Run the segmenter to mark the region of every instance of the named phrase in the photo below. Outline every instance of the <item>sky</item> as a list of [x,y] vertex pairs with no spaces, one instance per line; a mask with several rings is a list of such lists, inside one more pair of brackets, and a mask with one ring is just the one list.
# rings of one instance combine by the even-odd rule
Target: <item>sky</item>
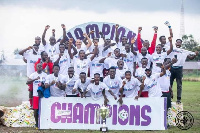
[[[0,0],[0,38],[1,44],[0,50],[8,51],[12,51],[17,48],[21,49],[33,45],[35,36],[42,36],[45,25],[50,25],[50,29],[55,28],[56,30],[56,38],[58,38],[62,35],[62,31],[61,24],[66,24],[67,30],[77,25],[93,21],[94,22],[103,22],[116,23],[120,25],[124,26],[130,29],[135,32],[137,32],[137,28],[141,26],[143,27],[142,34],[142,38],[151,41],[153,37],[153,31],[152,26],[156,25],[159,27],[158,36],[164,35],[169,37],[169,32],[167,27],[164,24],[165,21],[169,21],[172,26],[174,34],[173,42],[179,37],[180,27],[180,16],[181,0],[120,0],[59,0],[42,0],[33,0],[35,1],[27,0]],[[197,41],[200,42],[200,7],[200,0],[184,0],[184,6],[185,10],[184,14],[185,32],[187,34],[192,34]],[[48,31],[46,36],[47,40],[51,34],[51,31]]]

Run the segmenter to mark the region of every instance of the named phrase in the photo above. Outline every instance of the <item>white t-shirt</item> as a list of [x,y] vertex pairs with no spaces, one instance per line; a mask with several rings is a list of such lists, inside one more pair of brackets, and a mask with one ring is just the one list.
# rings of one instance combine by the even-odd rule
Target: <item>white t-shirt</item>
[[137,79],[133,77],[132,77],[130,81],[127,81],[127,79],[122,80],[127,82],[126,83],[124,86],[123,94],[125,94],[125,97],[132,98],[136,98],[134,97],[138,96],[138,91],[141,84],[141,82]]
[[129,70],[125,67],[124,66],[122,70],[116,69],[116,75],[120,77],[122,79],[126,78],[125,77],[125,72]]
[[167,52],[162,52],[161,54],[157,54],[155,51],[152,55],[152,60],[153,64],[152,73],[160,73],[161,72],[161,68],[156,65],[156,63],[162,63],[163,65],[164,60],[167,56]]
[[77,59],[79,59],[79,52],[80,50],[84,50],[86,54],[87,48],[85,45],[86,44],[82,44],[80,49],[79,50],[76,46],[77,52],[77,54],[73,56]]
[[23,55],[25,59],[26,57],[27,63],[27,77],[28,77],[33,73],[35,72],[34,65],[38,60],[41,56],[39,55],[35,55],[31,52],[25,52]]
[[135,61],[136,63],[135,55],[131,52],[127,53],[126,52],[126,56],[128,57],[124,58],[124,62],[127,66],[129,70],[133,73],[134,68],[133,70],[134,64]]
[[[66,91],[62,90],[56,86],[56,83],[55,84],[50,86],[50,93],[52,97],[65,97],[65,92]],[[56,82],[60,82],[59,81],[62,83],[64,83],[64,78],[63,80],[64,76],[60,75],[57,76],[59,77],[55,77],[54,74],[51,74],[47,76],[45,83],[50,84],[52,84],[50,83],[54,80]]]
[[91,96],[93,100],[98,100],[103,97],[102,91],[105,89],[105,91],[108,91],[109,89],[106,85],[105,83],[101,82],[99,82],[99,85],[95,85],[94,83],[90,83],[87,88],[87,91],[90,91]]
[[[140,67],[136,69],[136,71],[135,76],[136,76],[142,79],[145,75],[146,77],[145,70],[147,68],[144,68]],[[141,91],[148,91],[147,88],[145,88]]]
[[50,58],[53,62],[54,58],[53,60],[55,54],[56,54],[60,53],[59,48],[59,46],[60,42],[57,42],[57,43],[53,45],[53,46],[48,43],[47,42],[45,46],[44,46],[46,53],[47,51],[48,57],[50,57]]
[[111,48],[106,49],[108,50],[102,51],[102,55],[103,57],[107,57],[109,53],[113,53],[114,52],[112,48],[110,47]]
[[[60,67],[60,69],[59,74],[66,75],[68,74],[68,68],[70,65],[70,58],[68,53],[64,53],[63,57],[62,55],[61,57],[58,64]],[[59,58],[59,54],[55,54],[57,55],[54,55],[54,59],[53,62],[54,62]]]
[[159,76],[160,78],[160,73],[156,73],[154,74],[149,77],[146,76],[146,78],[144,82],[145,88],[145,90],[148,90],[148,96],[151,97],[161,97],[162,95],[162,94],[159,82],[158,81]]
[[74,87],[76,81],[79,79],[78,76],[75,75],[71,78],[70,79],[68,75],[67,74],[64,78],[64,81],[66,81],[66,86],[65,91],[67,95],[77,95],[78,93],[78,92],[77,90],[75,94],[72,94],[72,91]]
[[94,74],[97,73],[99,73],[101,78],[102,76],[103,78],[103,75],[104,63],[99,63],[99,59],[100,60],[104,57],[100,56],[98,57],[96,57],[91,61],[90,66],[90,77],[93,78],[94,78]]
[[90,58],[84,59],[82,60],[74,58],[73,60],[74,66],[75,75],[79,75],[81,72],[85,72],[87,76],[88,73],[88,70],[91,60]]
[[125,45],[124,47],[120,41],[117,45],[117,49],[118,47],[120,49],[120,53],[125,54],[126,54]]
[[158,81],[160,85],[162,93],[163,92],[168,92],[169,91],[170,83],[170,78],[171,74],[169,70],[166,70],[166,74],[159,78]]
[[[104,63],[108,65],[109,68],[113,66],[113,67],[118,68],[117,64],[118,60],[122,59],[120,58],[118,59],[109,57],[105,59],[104,62]],[[128,69],[126,68],[128,68],[125,62],[124,64],[124,68]]]
[[142,67],[141,60],[143,58],[147,58],[148,60],[147,68],[148,67],[150,67],[152,60],[152,56],[151,55],[147,53],[146,56],[144,56],[140,53],[137,51],[137,54],[136,59],[139,67]]
[[[114,94],[116,96],[118,96],[119,92],[119,90],[122,86],[122,81],[120,77],[116,76],[115,77],[114,79],[111,79],[109,75],[105,77],[103,81],[108,87],[110,91],[111,90]],[[107,90],[106,92],[106,96],[111,97],[113,97]]]
[[[103,45],[98,45],[99,52],[99,56],[103,56],[102,53],[103,53],[103,49],[104,49]],[[91,45],[89,49],[89,52],[93,52],[95,47],[94,45]]]
[[[86,91],[87,88],[90,83],[91,79],[92,78],[88,78],[87,76],[86,81],[85,83],[81,83],[81,80],[79,79],[76,81],[73,89],[77,89],[78,92],[78,88],[82,90],[82,92]],[[89,91],[86,95],[87,97],[90,96],[90,92]]]
[[45,83],[47,76],[47,74],[43,72],[40,74],[39,74],[36,72],[32,73],[29,77],[31,79],[36,79],[39,75],[40,79],[34,81],[33,84],[33,96],[38,96],[38,91],[37,93],[38,87],[38,86],[41,82]]

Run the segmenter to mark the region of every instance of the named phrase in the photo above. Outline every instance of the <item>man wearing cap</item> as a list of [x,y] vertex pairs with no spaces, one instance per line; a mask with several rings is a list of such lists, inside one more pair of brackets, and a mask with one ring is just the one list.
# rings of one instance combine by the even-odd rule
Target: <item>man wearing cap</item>
[[152,74],[152,72],[151,68],[148,68],[148,66],[145,70],[146,78],[144,81],[144,87],[145,85],[144,89],[148,90],[148,96],[151,97],[160,97],[162,96],[162,92],[158,81],[158,78],[163,76],[164,74],[165,76],[166,71],[163,65],[160,67],[162,68],[162,72],[160,73],[158,73]]

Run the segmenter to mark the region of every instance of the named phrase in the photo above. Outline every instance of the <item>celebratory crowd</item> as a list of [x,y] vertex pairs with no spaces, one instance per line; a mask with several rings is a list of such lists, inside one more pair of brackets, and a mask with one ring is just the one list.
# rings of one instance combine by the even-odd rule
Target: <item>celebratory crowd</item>
[[[122,105],[124,97],[136,99],[136,100],[140,97],[167,97],[167,105],[169,109],[171,106],[171,98],[173,98],[172,87],[175,78],[177,82],[177,103],[181,103],[182,83],[182,71],[186,58],[193,59],[198,55],[198,52],[193,52],[181,49],[182,40],[177,38],[174,48],[172,41],[173,35],[171,26],[169,24],[168,26],[170,34],[167,43],[165,35],[159,37],[160,44],[156,44],[158,27],[154,26],[154,33],[151,45],[148,40],[141,41],[141,35],[142,27],[138,27],[138,33],[137,38],[132,38],[129,44],[126,36],[119,38],[118,30],[119,26],[117,23],[115,27],[115,42],[113,42],[101,32],[99,32],[101,38],[96,38],[90,39],[90,35],[95,33],[92,30],[89,34],[83,33],[84,38],[83,41],[78,39],[73,41],[72,37],[68,39],[66,35],[66,28],[64,24],[62,24],[63,36],[61,40],[56,40],[55,35],[55,29],[52,30],[52,35],[48,41],[45,40],[46,31],[51,27],[47,25],[41,38],[39,37],[35,37],[35,44],[19,52],[27,64],[27,74],[28,78],[27,83],[29,87],[29,98],[31,106],[34,110],[34,114],[36,121],[36,127],[38,124],[38,113],[39,99],[43,97],[75,97],[86,98],[91,97],[94,101],[104,97],[104,103],[106,106],[110,98],[113,98]],[[99,45],[99,39],[102,39],[104,43]]]

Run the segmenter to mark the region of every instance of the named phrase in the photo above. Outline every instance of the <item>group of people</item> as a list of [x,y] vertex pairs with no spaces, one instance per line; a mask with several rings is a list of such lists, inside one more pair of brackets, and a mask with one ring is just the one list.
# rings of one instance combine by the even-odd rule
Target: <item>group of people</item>
[[[104,97],[104,103],[106,106],[109,101],[108,99],[113,98],[121,104],[123,104],[123,97],[137,99],[140,97],[167,97],[168,108],[171,107],[171,99],[173,96],[172,87],[175,77],[177,82],[177,103],[181,103],[182,83],[182,76],[183,65],[186,59],[186,58],[193,59],[198,55],[198,52],[192,52],[182,49],[181,50],[182,39],[177,39],[174,47],[172,43],[173,34],[171,26],[168,26],[170,35],[167,43],[165,35],[159,37],[160,44],[156,44],[158,27],[154,27],[154,31],[155,31],[151,45],[148,40],[142,40],[141,35],[142,27],[138,27],[138,33],[137,38],[132,38],[129,44],[126,36],[119,38],[118,30],[119,26],[117,23],[115,27],[115,38],[114,42],[109,38],[105,38],[102,32],[99,32],[101,38],[94,38],[90,39],[90,35],[95,33],[92,30],[89,34],[85,33],[83,34],[84,38],[83,40],[73,40],[73,38],[67,38],[66,33],[66,28],[64,24],[62,24],[63,36],[61,40],[56,40],[55,35],[55,29],[52,30],[52,35],[47,42],[45,38],[46,33],[50,27],[49,25],[46,26],[42,35],[42,39],[39,37],[35,37],[35,43],[34,45],[20,51],[19,54],[23,55],[23,59],[27,64],[27,84],[29,87],[29,98],[31,106],[34,110],[34,114],[36,121],[36,127],[38,124],[38,113],[39,99],[43,97],[77,97],[86,98],[91,97],[94,101]],[[103,39],[104,44],[99,44],[99,39]]]

